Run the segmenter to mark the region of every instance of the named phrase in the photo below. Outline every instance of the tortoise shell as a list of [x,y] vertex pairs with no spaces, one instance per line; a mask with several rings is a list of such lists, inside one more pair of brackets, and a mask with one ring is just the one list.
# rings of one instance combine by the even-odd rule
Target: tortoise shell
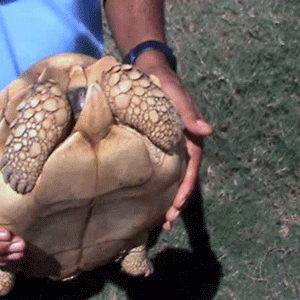
[[180,116],[173,103],[164,94],[156,77],[149,77],[130,65],[122,65],[110,56],[98,60],[84,55],[67,53],[49,57],[35,64],[0,93],[0,154],[3,177],[0,177],[0,224],[25,239],[27,247],[24,259],[5,268],[0,273],[0,292],[3,296],[13,287],[13,271],[17,268],[29,276],[48,277],[55,279],[64,279],[121,257],[124,271],[133,275],[150,275],[152,267],[146,256],[145,244],[149,230],[163,221],[166,212],[171,205],[185,172],[185,145],[182,133],[183,126]]

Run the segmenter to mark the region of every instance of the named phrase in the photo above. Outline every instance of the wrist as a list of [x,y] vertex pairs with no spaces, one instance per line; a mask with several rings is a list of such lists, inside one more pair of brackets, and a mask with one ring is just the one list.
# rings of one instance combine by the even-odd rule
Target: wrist
[[150,51],[146,51],[137,57],[138,58],[134,61],[134,65],[139,69],[144,72],[148,74],[153,74],[152,70],[157,69],[171,69],[169,62],[165,55],[159,51],[155,50],[148,50]]
[[165,66],[167,65],[175,71],[176,71],[176,58],[173,53],[172,49],[168,47],[167,43],[157,40],[147,40],[137,45],[132,49],[131,49],[127,55],[123,60],[123,63],[130,64],[134,64],[142,68],[152,68],[158,65]]

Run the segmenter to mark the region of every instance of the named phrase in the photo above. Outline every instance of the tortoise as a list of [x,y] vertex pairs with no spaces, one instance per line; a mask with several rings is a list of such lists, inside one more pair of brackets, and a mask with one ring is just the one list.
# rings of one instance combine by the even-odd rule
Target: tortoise
[[3,175],[0,179],[0,225],[6,227],[14,234],[24,238],[27,246],[23,260],[0,268],[0,294],[5,295],[13,288],[15,271],[19,270],[31,277],[48,277],[54,280],[63,280],[73,278],[78,274],[115,260],[120,260],[122,268],[127,274],[148,276],[154,269],[147,257],[146,243],[149,230],[162,222],[166,212],[171,205],[185,172],[186,156],[182,119],[174,104],[163,93],[158,78],[152,75],[148,76],[130,65],[123,65],[109,55],[98,60],[89,56],[78,54],[64,53],[48,57],[32,66],[0,93],[0,165]]

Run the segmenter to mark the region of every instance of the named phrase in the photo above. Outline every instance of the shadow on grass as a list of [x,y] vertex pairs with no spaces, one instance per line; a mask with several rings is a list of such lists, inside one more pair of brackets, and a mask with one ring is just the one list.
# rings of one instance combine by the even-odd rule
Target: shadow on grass
[[[155,269],[154,274],[147,278],[134,278],[121,273],[119,264],[112,263],[93,271],[84,273],[74,280],[69,282],[60,283],[52,282],[47,279],[28,279],[22,275],[18,275],[14,291],[5,299],[9,300],[13,299],[28,300],[46,299],[79,300],[87,299],[99,293],[107,281],[112,282],[127,292],[128,298],[132,300],[141,299],[181,299],[185,300],[190,299],[212,299],[218,288],[221,276],[221,267],[209,246],[209,239],[204,226],[203,213],[200,192],[196,189],[193,196],[190,201],[188,207],[183,210],[182,215],[189,234],[190,241],[193,252],[176,249],[168,249],[157,256],[153,261]],[[160,231],[157,230],[152,232],[150,241],[154,242]]]

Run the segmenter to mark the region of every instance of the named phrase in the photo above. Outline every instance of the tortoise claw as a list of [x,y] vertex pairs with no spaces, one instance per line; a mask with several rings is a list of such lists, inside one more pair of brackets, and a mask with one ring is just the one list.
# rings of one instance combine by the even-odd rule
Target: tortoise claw
[[[9,166],[3,169],[2,168],[4,167],[1,167],[3,175],[4,182],[7,183],[9,182],[10,177],[12,173],[12,170]],[[4,166],[5,166],[4,162],[3,165]],[[7,159],[6,161],[8,162]],[[1,164],[2,166],[2,163]]]
[[3,169],[4,167],[8,162],[8,161],[7,157],[3,157],[0,162],[0,169]]
[[10,179],[10,185],[12,189],[16,191],[16,192],[21,194],[25,194],[29,192],[33,189],[34,185],[30,184],[27,182],[23,180],[19,180],[19,177],[12,177],[14,178]]
[[25,172],[21,172],[22,164],[22,160],[20,160],[20,155],[17,154],[19,153],[13,153],[10,157],[12,158],[10,159],[6,159],[5,157],[5,161],[7,161],[6,166],[4,163],[1,165],[4,165],[1,170],[2,170],[4,181],[5,183],[9,183],[12,189],[18,193],[24,194],[30,192],[33,188],[37,179],[36,172],[33,171],[31,175],[30,170]]

